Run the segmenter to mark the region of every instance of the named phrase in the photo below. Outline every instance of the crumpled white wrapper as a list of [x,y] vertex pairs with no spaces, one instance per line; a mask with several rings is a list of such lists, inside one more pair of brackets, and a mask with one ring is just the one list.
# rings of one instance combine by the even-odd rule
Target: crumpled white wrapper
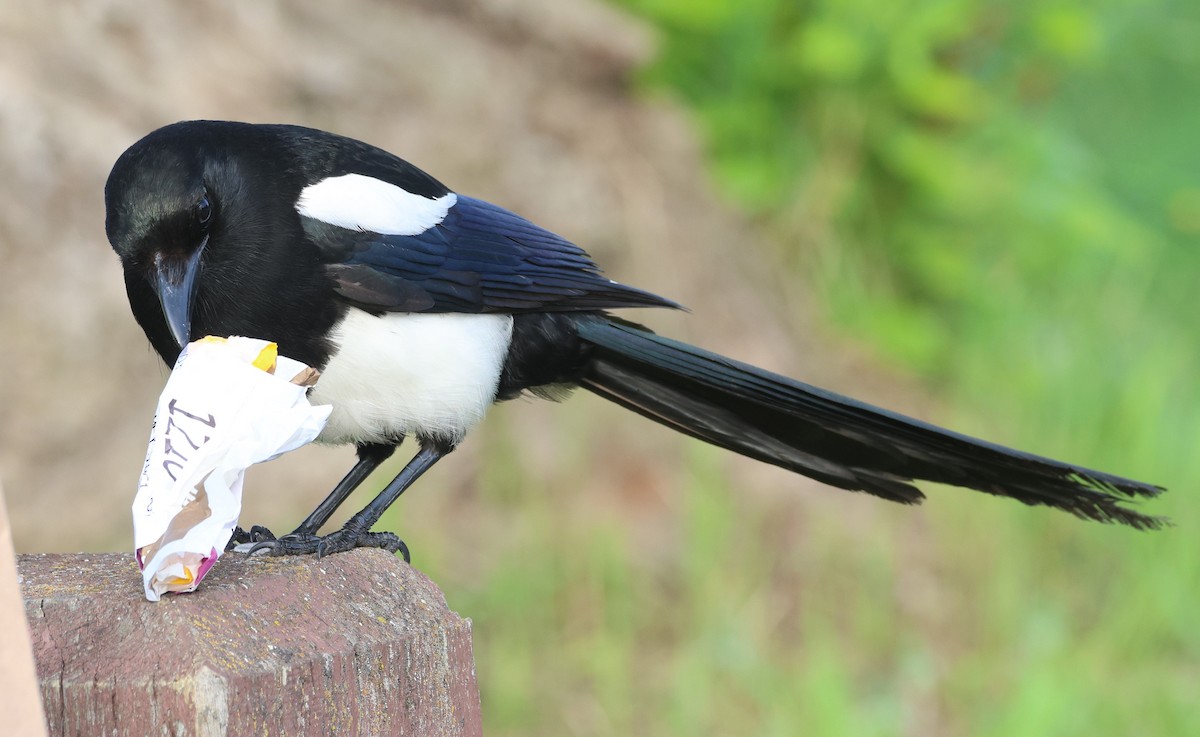
[[179,357],[159,401],[133,509],[136,557],[142,569],[146,598],[157,602],[164,592],[193,592],[223,551],[240,515],[244,471],[251,465],[269,460],[312,441],[325,425],[332,407],[309,405],[305,387],[291,380],[312,382],[317,373],[300,362],[278,355],[272,374],[252,364],[266,349],[275,350],[268,341],[238,337],[202,339],[189,344]]

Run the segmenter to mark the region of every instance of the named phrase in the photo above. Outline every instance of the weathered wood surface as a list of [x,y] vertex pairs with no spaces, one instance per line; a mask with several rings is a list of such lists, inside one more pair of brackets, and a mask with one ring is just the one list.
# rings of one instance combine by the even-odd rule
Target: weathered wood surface
[[18,565],[50,734],[58,735],[359,735],[481,735],[480,705],[472,655],[470,622],[449,610],[439,589],[426,577],[393,556],[378,550],[360,550],[321,559],[225,555],[195,593],[164,598],[155,604],[143,599],[140,574],[129,554],[21,555]]

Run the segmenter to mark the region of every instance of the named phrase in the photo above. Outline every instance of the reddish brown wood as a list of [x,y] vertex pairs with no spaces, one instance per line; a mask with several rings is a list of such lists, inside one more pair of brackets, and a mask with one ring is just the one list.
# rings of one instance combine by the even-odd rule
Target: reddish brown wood
[[481,735],[480,705],[472,655],[470,622],[449,610],[439,589],[425,576],[382,550],[360,550],[321,559],[225,555],[196,593],[168,597],[154,604],[143,599],[140,576],[130,554],[21,555],[18,564],[50,733],[57,735],[347,735]]

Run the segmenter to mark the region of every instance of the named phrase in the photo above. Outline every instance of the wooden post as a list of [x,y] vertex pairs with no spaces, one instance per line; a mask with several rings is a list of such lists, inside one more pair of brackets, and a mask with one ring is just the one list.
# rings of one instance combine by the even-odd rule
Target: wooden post
[[396,557],[380,550],[358,550],[317,560],[313,556],[281,558],[227,554],[216,565],[197,592],[146,602],[131,554],[21,555],[18,564],[49,732],[56,735],[312,735],[481,735],[480,704],[473,662],[470,623],[450,610],[437,586]]

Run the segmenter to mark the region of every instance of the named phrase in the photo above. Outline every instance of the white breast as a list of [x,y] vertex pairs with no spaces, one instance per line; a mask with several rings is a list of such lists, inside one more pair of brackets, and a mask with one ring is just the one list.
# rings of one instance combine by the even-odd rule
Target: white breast
[[433,435],[457,441],[482,418],[494,399],[512,331],[511,315],[490,315],[390,313],[378,316],[353,308],[331,334],[336,350],[309,396],[313,404],[333,404],[332,415],[317,441],[328,443],[394,442],[400,436]]

